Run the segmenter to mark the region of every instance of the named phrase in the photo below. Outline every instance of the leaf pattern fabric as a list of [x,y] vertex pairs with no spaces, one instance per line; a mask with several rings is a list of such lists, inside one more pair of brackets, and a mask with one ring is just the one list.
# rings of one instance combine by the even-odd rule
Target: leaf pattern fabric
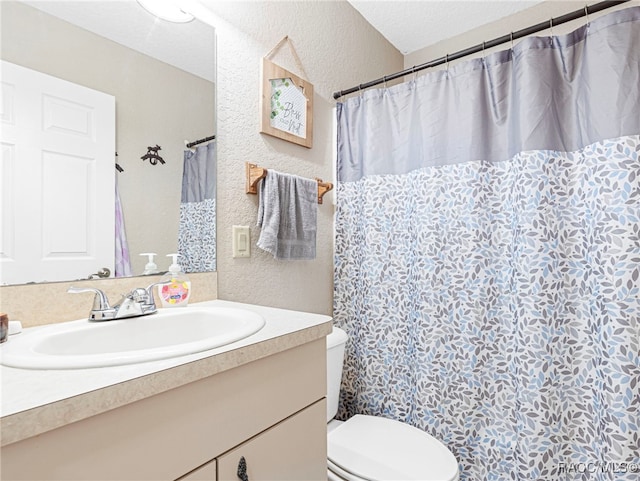
[[639,480],[640,473],[602,468],[586,474],[562,472],[572,463],[640,463],[640,135],[629,135],[593,143],[577,151],[526,151],[500,162],[475,161],[416,169],[400,175],[370,175],[354,182],[337,183],[334,322],[349,333],[339,415],[343,419],[357,413],[377,415],[400,420],[423,429],[447,445],[459,461],[462,481],[587,479],[601,481]]
[[180,206],[180,211],[178,245],[179,262],[183,272],[188,273],[216,271],[216,199],[205,199],[200,202],[183,202]]

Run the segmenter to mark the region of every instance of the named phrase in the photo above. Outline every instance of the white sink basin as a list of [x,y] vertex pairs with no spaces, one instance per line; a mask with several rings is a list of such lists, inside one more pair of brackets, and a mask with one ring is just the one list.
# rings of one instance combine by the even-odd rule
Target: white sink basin
[[7,366],[31,369],[76,369],[112,366],[157,360],[195,353],[232,343],[249,336],[260,330],[265,324],[263,317],[251,311],[232,308],[210,307],[186,307],[160,310],[155,314],[135,318],[98,322],[82,320],[61,323],[26,331],[12,337],[0,347],[0,363]]

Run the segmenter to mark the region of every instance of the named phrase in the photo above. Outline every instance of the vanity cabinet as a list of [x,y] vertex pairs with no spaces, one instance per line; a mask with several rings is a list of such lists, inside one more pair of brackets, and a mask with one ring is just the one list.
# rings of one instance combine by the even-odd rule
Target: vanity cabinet
[[324,337],[310,342],[228,369],[194,363],[193,369],[210,369],[217,372],[202,379],[15,443],[3,446],[1,460],[2,480],[152,480],[211,481],[215,479],[237,481],[238,458],[245,456],[249,480],[326,480],[326,345]]

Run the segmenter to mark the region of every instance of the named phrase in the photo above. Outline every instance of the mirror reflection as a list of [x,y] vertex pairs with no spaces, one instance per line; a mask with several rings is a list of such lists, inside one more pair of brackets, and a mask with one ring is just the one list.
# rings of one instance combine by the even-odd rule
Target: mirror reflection
[[[109,275],[142,275],[149,258],[144,253],[154,252],[158,272],[166,271],[171,261],[167,254],[182,253],[181,263],[186,272],[215,271],[215,139],[215,31],[196,19],[187,23],[173,23],[153,17],[134,0],[114,1],[1,1],[1,57],[3,62],[1,203],[0,270],[2,284],[13,284],[81,279],[109,271]],[[42,117],[37,123],[51,129],[43,134],[16,130],[12,119],[25,118],[15,85],[22,86],[24,72],[61,82],[73,90],[95,92],[113,100],[113,133],[104,133],[93,104],[83,98],[47,93],[43,97],[54,101],[36,103]],[[94,154],[92,140],[107,137],[106,153]],[[7,80],[10,64],[19,72],[17,82]],[[108,206],[104,212],[98,208],[102,203]],[[51,140],[53,130],[60,138]],[[201,141],[189,149],[185,145]]]

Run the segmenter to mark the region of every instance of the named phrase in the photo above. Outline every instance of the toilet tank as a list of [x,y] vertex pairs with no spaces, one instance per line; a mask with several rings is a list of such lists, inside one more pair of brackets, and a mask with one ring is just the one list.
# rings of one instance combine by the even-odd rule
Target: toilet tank
[[342,375],[345,347],[348,337],[345,331],[334,326],[331,334],[327,335],[326,339],[327,351],[327,423],[337,414],[338,409],[339,395]]

